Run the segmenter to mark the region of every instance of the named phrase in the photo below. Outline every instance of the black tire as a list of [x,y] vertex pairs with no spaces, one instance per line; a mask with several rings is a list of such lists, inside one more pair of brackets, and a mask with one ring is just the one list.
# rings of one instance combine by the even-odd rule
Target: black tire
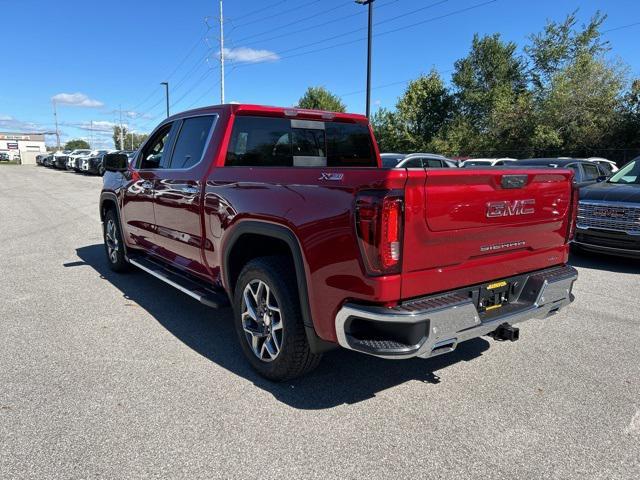
[[121,232],[120,225],[117,214],[113,209],[109,209],[106,213],[103,225],[103,236],[106,256],[110,269],[116,272],[123,272],[130,269],[130,265],[127,261],[124,252],[124,245]]
[[[320,362],[322,355],[311,352],[307,339],[301,313],[295,273],[290,261],[285,257],[274,256],[256,258],[247,263],[242,270],[235,287],[233,308],[235,327],[242,350],[254,369],[265,378],[276,381],[286,381],[303,375],[314,369]],[[281,326],[279,351],[273,360],[259,358],[252,348],[251,334],[247,333],[243,325],[243,318],[248,318],[243,314],[244,306],[244,293],[250,283],[254,287],[257,282],[266,284],[279,310],[278,316]],[[275,340],[277,332],[269,330],[270,334],[262,340],[265,344],[272,334]],[[275,329],[275,320],[271,324]]]

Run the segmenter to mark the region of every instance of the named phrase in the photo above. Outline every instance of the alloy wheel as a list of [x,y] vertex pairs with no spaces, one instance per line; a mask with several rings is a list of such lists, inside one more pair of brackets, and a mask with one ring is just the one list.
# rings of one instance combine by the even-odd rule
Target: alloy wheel
[[117,263],[118,259],[119,243],[117,237],[117,233],[116,226],[113,220],[109,219],[107,223],[105,237],[107,248],[109,260],[113,263]]
[[261,360],[267,362],[275,361],[282,347],[283,335],[283,323],[278,301],[273,292],[264,281],[256,279],[249,282],[244,289],[243,294],[241,320],[246,339],[253,353]]

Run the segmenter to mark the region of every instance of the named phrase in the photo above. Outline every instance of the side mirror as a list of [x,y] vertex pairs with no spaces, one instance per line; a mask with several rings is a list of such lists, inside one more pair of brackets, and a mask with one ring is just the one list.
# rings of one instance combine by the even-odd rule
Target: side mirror
[[117,172],[123,172],[128,170],[128,158],[126,154],[118,153],[112,153],[106,154],[103,158],[103,166],[106,171]]
[[602,182],[606,181],[609,177],[605,175],[606,176],[600,176],[597,178],[597,182]]

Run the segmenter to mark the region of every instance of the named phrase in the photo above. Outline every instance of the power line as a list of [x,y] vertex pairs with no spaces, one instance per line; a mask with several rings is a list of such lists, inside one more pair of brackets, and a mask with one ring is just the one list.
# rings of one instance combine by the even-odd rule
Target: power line
[[[428,23],[446,18],[491,4],[499,0],[489,0],[484,2],[434,17],[429,18],[424,20],[383,32],[374,34],[373,37],[376,38],[411,28]],[[366,40],[366,36],[357,39],[343,42],[336,44],[296,54],[288,55],[280,58],[281,60],[305,55],[313,54],[318,52],[343,46],[360,42]],[[323,43],[329,40],[356,33],[367,28],[363,27],[349,32],[331,37],[315,42],[279,52],[274,52],[278,55],[310,46]],[[244,63],[237,66],[239,68],[257,64],[256,60],[273,58],[273,54],[255,58],[253,63]],[[449,0],[440,0],[442,1],[432,5],[434,6]],[[406,17],[406,14],[401,15]]]
[[[188,51],[186,55],[182,58],[178,64],[164,79],[169,80],[180,68],[193,53],[196,49],[206,37],[208,31],[203,35],[199,36],[197,40]],[[131,108],[132,112],[136,110],[143,105],[155,95],[159,92],[155,88],[144,100],[138,103],[138,104]]]
[[[375,90],[408,83],[415,80],[416,78],[412,78],[400,81],[397,81],[372,87],[372,90]],[[344,97],[363,93],[366,90],[362,89],[363,90],[354,91],[342,94],[338,94],[339,97]],[[441,74],[448,73],[453,71],[453,69],[448,69],[446,70],[438,70],[438,73]]]
[[254,10],[243,15],[238,17],[235,17],[235,21],[236,20],[242,19],[272,8],[273,7],[284,3],[288,0],[280,0],[273,3],[267,5],[261,8]]
[[212,68],[207,70],[204,73],[180,98],[172,103],[171,108],[172,108],[183,100],[187,96],[199,85],[210,75],[216,70]]
[[189,110],[192,108],[207,95],[209,94],[213,94],[213,91],[216,86],[221,82],[219,81],[218,81],[213,84],[201,95],[193,102],[186,107],[185,106],[185,110]]
[[601,33],[603,34],[615,31],[624,29],[629,28],[640,25],[640,22],[636,22],[634,23],[625,25],[617,27],[602,31]]
[[[239,25],[235,25],[231,21],[233,29],[245,27],[259,22],[272,19],[287,13],[293,10],[301,9],[315,3],[322,1],[323,0],[312,0],[300,6],[284,11],[272,14],[267,16],[252,20],[248,22],[242,23]],[[237,17],[234,21],[238,19]]]
[[[201,61],[206,59],[210,54],[208,51],[205,56],[199,58],[196,62],[181,78],[172,89],[172,93],[179,91],[186,81],[187,79],[191,78],[194,73],[203,65],[206,65],[206,63]],[[164,97],[160,97],[156,102],[140,114],[143,116],[149,113],[162,103],[165,100]]]
[[[367,29],[367,27],[362,27],[353,30],[335,35],[313,42],[277,52],[275,53],[278,55],[306,48],[312,46],[324,43],[331,40],[347,36]],[[375,26],[390,22],[403,17],[438,6],[449,1],[450,0],[439,0],[439,1],[412,11],[375,23]],[[255,58],[254,61],[262,59],[273,58],[272,54]],[[345,44],[354,43],[362,39],[337,45],[335,46],[341,46]],[[492,3],[498,0],[491,0],[485,3]],[[384,34],[375,34],[374,37],[378,37]],[[321,50],[315,50],[308,53],[314,53]],[[289,58],[293,56],[283,57],[285,58]]]
[[[323,15],[351,5],[347,3],[343,3],[335,7],[313,15],[306,16],[277,27],[271,28],[268,30],[243,37],[235,41],[243,43],[244,41],[290,27],[293,24],[299,23],[309,19],[317,18],[319,15]],[[305,29],[287,32],[288,33],[260,40],[262,41],[267,41],[284,36],[290,35],[313,28],[318,26],[313,26]],[[334,19],[319,25],[322,26],[337,21],[352,17],[363,13],[362,11],[358,11],[357,13],[339,18],[340,19]],[[395,2],[400,0],[395,0]]]

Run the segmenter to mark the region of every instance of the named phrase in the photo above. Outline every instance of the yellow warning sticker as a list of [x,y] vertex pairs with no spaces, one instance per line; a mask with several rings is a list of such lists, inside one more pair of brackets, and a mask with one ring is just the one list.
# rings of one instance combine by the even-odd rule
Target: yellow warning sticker
[[501,282],[496,282],[491,284],[487,286],[487,289],[490,290],[503,287],[507,285],[507,282],[505,281],[499,281]]

